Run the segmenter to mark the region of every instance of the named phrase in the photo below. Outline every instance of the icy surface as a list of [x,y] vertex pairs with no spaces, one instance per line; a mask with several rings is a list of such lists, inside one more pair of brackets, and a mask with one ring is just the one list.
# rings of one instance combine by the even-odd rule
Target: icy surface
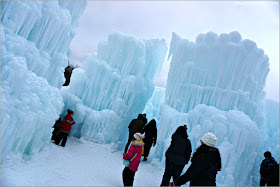
[[52,126],[62,110],[64,105],[59,89],[64,81],[63,73],[64,69],[67,65],[67,58],[70,43],[74,35],[77,24],[77,20],[79,16],[85,8],[87,2],[81,1],[77,2],[33,1],[3,1],[1,4],[1,164],[6,156],[11,153],[20,153],[25,158],[32,154],[34,149],[40,149],[47,142],[49,142],[51,136]]
[[[26,161],[20,161],[15,157],[10,157],[1,168],[1,186],[123,186],[122,179],[122,172],[124,168],[122,161],[122,152],[113,152],[110,145],[102,145],[83,140],[80,140],[70,137],[65,147],[57,146],[55,144],[51,144],[46,147],[39,153],[33,156],[32,160]],[[145,162],[141,161],[138,170],[135,175],[134,186],[160,186],[161,181],[164,170],[158,165],[156,160],[150,160]]]
[[155,86],[153,81],[156,74],[160,69],[167,51],[167,47],[164,40],[142,40],[129,36],[118,33],[114,33],[108,36],[108,41],[99,44],[97,54],[91,54],[86,57],[84,64],[84,70],[80,69],[74,69],[69,87],[61,89],[65,105],[64,111],[69,108],[75,111],[74,117],[76,124],[73,128],[71,134],[77,137],[83,137],[100,143],[104,142],[109,143],[113,141],[126,141],[128,132],[127,127],[132,119],[137,118],[138,114],[142,112],[149,98],[152,96]]
[[239,32],[232,32],[228,34],[224,34],[218,35],[212,32],[198,35],[195,43],[181,38],[173,32],[169,54],[172,58],[167,82],[165,103],[167,104],[180,112],[187,112],[199,104],[204,104],[208,106],[213,106],[221,110],[227,111],[233,109],[242,111],[260,126],[263,124],[264,120],[261,113],[262,107],[259,102],[264,96],[263,90],[269,69],[268,57],[265,55],[263,50],[258,48],[254,42],[249,40],[242,40]]

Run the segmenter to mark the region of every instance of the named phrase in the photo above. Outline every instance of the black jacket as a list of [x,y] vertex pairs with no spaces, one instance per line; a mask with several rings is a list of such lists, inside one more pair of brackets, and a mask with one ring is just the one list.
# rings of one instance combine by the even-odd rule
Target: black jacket
[[140,119],[133,119],[129,125],[128,127],[129,129],[129,133],[133,135],[137,132],[143,133],[144,125],[143,121]]
[[184,165],[188,163],[192,150],[190,141],[187,137],[187,134],[185,137],[181,135],[175,133],[172,135],[172,139],[170,147],[168,149],[165,154],[166,158],[167,159],[176,165]]
[[145,144],[154,144],[152,143],[156,144],[157,138],[157,131],[156,124],[155,120],[151,120],[144,128],[145,136],[144,140]]
[[177,178],[174,182],[175,186],[179,186],[184,184],[189,181],[191,181],[189,186],[216,186],[216,177],[219,163],[221,162],[220,157],[218,153],[218,151],[208,151],[210,152],[200,154],[194,159],[193,159],[192,163],[188,169],[185,174]]

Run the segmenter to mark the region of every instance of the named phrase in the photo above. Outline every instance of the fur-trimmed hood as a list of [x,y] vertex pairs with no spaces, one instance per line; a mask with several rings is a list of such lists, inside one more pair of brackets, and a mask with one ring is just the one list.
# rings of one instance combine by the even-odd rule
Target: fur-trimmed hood
[[137,146],[144,146],[145,145],[143,141],[140,139],[141,140],[136,140],[132,141],[132,145]]

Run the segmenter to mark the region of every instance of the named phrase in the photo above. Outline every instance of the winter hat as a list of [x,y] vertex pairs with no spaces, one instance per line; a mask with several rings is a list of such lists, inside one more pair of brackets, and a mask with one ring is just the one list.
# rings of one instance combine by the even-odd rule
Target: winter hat
[[204,134],[201,140],[202,142],[208,146],[213,147],[215,147],[217,142],[217,138],[213,133],[209,132],[205,134]]
[[143,139],[142,134],[138,132],[134,134],[134,138],[137,139]]
[[72,110],[68,109],[67,112],[69,115],[74,114],[74,112]]

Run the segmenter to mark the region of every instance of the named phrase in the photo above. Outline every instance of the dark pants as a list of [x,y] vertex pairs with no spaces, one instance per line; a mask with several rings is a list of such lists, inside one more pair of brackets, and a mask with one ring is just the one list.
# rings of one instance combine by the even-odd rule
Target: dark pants
[[69,133],[64,132],[60,132],[60,133],[58,137],[55,141],[55,144],[58,145],[62,139],[61,147],[62,145],[64,147],[66,143],[67,139],[67,137]]
[[130,170],[128,167],[125,167],[122,174],[123,182],[124,186],[133,186],[134,176],[135,176],[135,172]]
[[169,186],[169,184],[171,177],[173,177],[173,181],[178,177],[180,176],[185,165],[176,165],[172,163],[172,162],[167,159],[166,158],[166,163],[165,170],[162,181],[161,186]]
[[150,150],[152,146],[152,144],[150,143],[145,143],[144,148],[144,158],[147,158],[149,154]]
[[57,130],[57,128],[53,128],[55,129],[53,130],[51,140],[57,141],[55,140],[58,139],[60,131],[59,127]]
[[129,136],[128,141],[125,148],[124,153],[126,153],[130,144],[133,139],[134,135],[133,137],[133,134],[129,133]]

